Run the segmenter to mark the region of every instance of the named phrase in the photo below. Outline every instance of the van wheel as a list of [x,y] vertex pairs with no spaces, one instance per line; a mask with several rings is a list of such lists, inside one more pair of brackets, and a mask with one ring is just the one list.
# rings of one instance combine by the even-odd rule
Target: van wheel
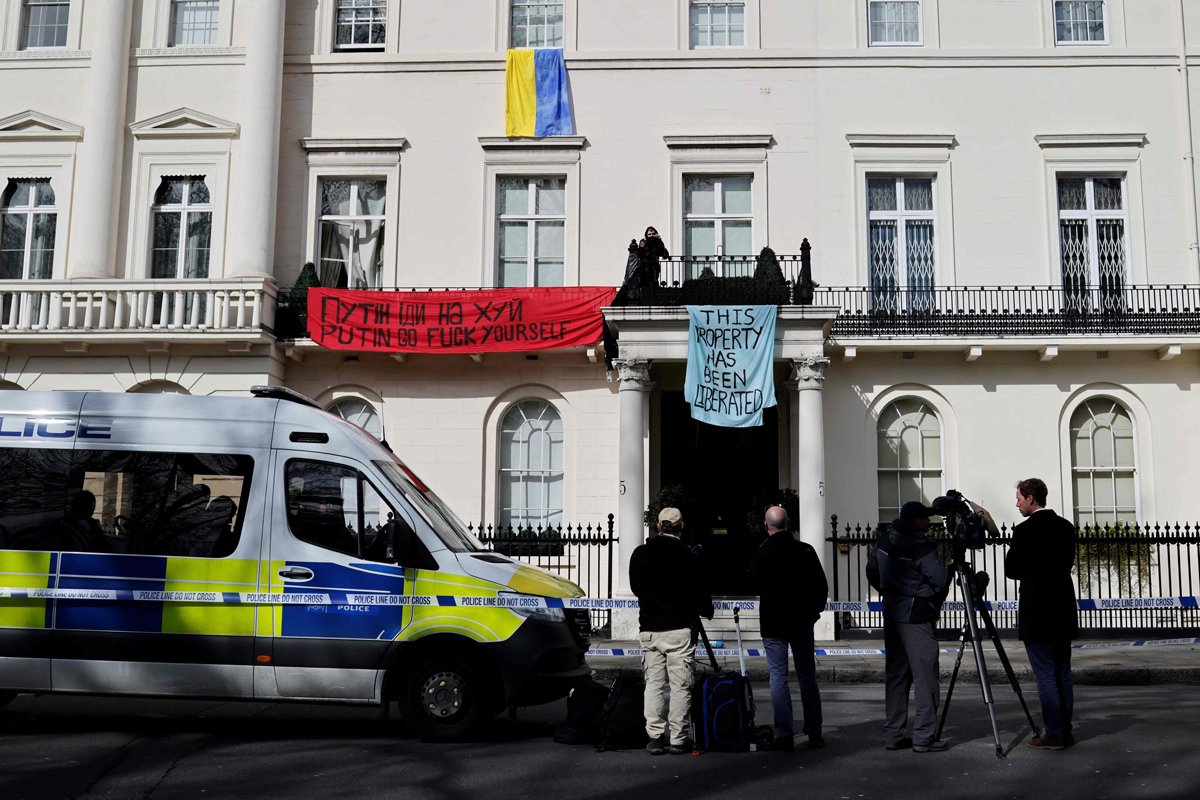
[[455,741],[466,737],[480,721],[484,699],[482,683],[475,670],[459,657],[448,656],[428,660],[409,672],[404,683],[402,703],[406,718],[422,739],[430,741]]

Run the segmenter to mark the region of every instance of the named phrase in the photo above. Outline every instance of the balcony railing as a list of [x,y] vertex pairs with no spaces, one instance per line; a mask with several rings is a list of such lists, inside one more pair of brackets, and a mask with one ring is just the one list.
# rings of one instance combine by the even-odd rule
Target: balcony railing
[[830,332],[836,336],[1030,336],[1063,335],[1161,335],[1200,333],[1200,285],[1135,286],[1126,285],[1118,290],[1052,286],[910,288],[883,289],[864,287],[817,287],[813,304],[841,308]]
[[0,281],[0,334],[32,334],[48,331],[63,333],[183,332],[187,333],[271,331],[274,326],[276,291],[274,285],[260,280],[184,280],[178,281],[114,279],[110,281],[78,283],[51,280],[23,281]]

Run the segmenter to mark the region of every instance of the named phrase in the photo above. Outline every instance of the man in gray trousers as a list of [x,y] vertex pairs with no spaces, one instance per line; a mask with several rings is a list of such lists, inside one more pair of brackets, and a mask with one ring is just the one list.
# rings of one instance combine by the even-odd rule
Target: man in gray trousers
[[[908,502],[902,507],[899,518],[881,532],[877,545],[869,553],[867,567],[868,582],[883,596],[885,655],[885,747],[889,750],[911,749],[919,753],[945,751],[949,746],[943,741],[935,739],[940,692],[939,679],[939,650],[933,627],[950,586],[950,574],[938,558],[936,544],[927,538],[930,516],[937,513],[919,502]],[[916,709],[912,737],[907,736],[909,688],[914,691]]]

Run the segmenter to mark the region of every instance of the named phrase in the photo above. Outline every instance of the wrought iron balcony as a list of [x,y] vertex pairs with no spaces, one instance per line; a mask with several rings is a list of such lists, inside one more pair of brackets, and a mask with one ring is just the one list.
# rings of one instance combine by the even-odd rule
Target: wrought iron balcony
[[115,278],[101,281],[21,280],[0,281],[0,340],[13,341],[51,333],[60,338],[123,339],[149,334],[156,338],[194,338],[263,337],[274,329],[276,290],[272,282],[261,279],[195,280],[128,280]]
[[994,336],[1149,335],[1200,334],[1200,286],[1192,285],[1128,286],[1099,288],[1051,286],[909,288],[817,287],[813,304],[841,308],[831,332],[834,336],[849,337]]

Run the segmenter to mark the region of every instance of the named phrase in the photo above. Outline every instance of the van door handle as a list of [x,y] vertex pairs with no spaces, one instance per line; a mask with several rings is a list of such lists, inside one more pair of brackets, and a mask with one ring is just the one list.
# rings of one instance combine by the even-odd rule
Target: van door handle
[[293,566],[280,569],[277,574],[282,578],[296,580],[309,580],[313,578],[314,574],[312,570],[302,567]]

